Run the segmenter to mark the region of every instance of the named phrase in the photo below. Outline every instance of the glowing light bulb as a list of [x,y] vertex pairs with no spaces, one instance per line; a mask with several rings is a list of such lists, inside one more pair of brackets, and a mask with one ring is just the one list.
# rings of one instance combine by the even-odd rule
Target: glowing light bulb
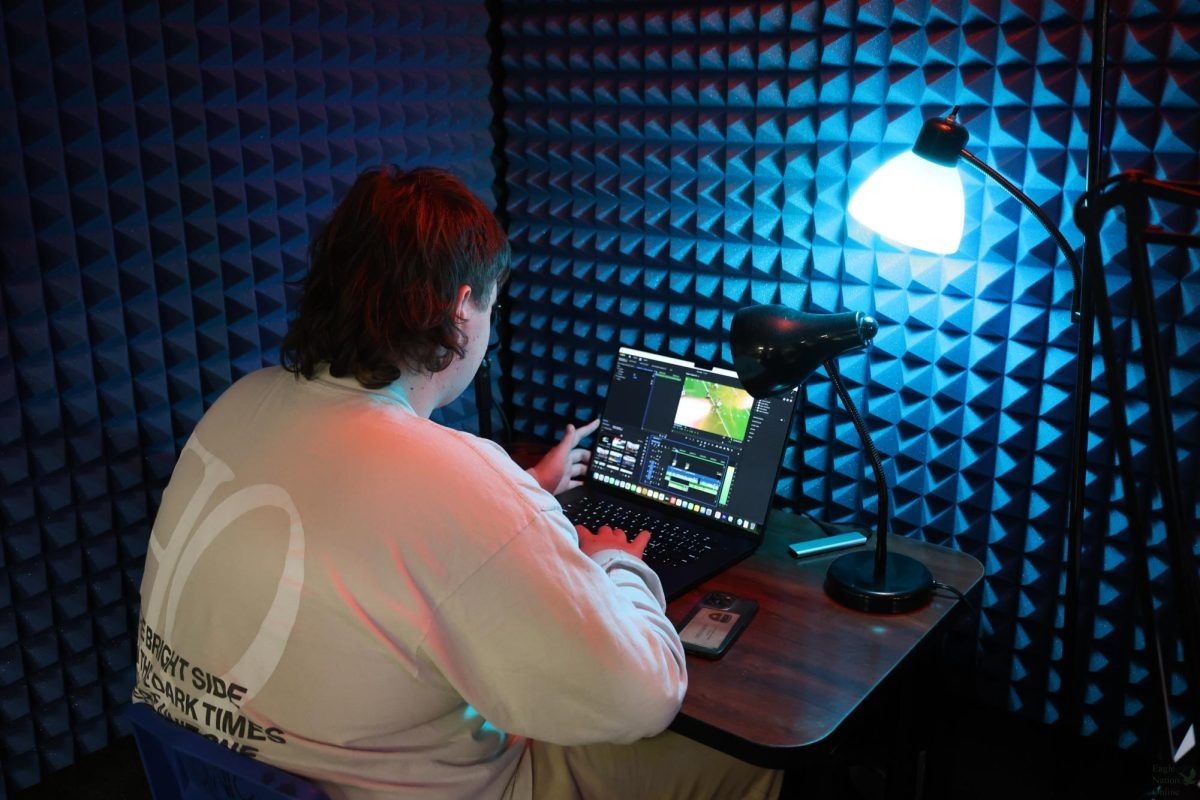
[[961,178],[956,167],[939,165],[908,151],[883,164],[853,195],[848,206],[848,213],[859,222],[885,238],[901,245],[940,254],[954,253],[959,248],[965,222],[965,199]]

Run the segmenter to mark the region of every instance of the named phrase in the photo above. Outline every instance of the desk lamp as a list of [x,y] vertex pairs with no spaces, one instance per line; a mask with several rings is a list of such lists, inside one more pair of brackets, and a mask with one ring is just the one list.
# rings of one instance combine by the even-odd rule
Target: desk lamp
[[730,344],[734,367],[744,388],[755,398],[783,394],[806,378],[823,362],[842,405],[851,418],[870,461],[879,493],[875,550],[852,552],[839,557],[829,566],[824,589],[837,603],[863,611],[878,613],[902,613],[922,607],[931,600],[934,584],[932,575],[922,562],[902,554],[888,553],[888,491],[879,455],[862,419],[841,380],[834,359],[842,354],[865,348],[878,331],[875,319],[861,312],[822,314],[805,313],[774,304],[746,307],[735,313],[730,330]]

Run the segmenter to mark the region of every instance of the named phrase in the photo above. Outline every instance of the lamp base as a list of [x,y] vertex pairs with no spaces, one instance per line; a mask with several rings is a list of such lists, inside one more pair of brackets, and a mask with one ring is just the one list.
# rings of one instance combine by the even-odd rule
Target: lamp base
[[918,560],[902,554],[888,553],[886,557],[886,569],[882,580],[876,581],[874,573],[875,552],[868,550],[844,554],[832,562],[828,570],[824,584],[825,592],[838,603],[863,612],[893,614],[917,610],[931,601],[934,587],[932,575],[926,566]]

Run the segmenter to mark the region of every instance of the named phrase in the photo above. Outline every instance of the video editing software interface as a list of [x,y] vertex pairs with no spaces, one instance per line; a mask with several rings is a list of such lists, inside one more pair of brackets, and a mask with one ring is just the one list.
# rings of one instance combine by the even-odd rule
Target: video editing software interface
[[720,522],[756,532],[765,521],[798,390],[779,397],[755,399],[742,389],[734,373],[723,370],[707,370],[685,362],[621,348],[610,386],[602,425],[598,431],[591,464],[591,479],[649,499],[686,509]]

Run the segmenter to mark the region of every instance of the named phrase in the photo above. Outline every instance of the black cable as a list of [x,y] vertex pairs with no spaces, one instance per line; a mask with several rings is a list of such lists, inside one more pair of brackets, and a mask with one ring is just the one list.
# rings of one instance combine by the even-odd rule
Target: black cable
[[946,583],[934,580],[933,584],[935,591],[940,589],[948,591],[954,595],[961,602],[968,608],[972,615],[978,614],[978,611],[965,594],[956,588]]

